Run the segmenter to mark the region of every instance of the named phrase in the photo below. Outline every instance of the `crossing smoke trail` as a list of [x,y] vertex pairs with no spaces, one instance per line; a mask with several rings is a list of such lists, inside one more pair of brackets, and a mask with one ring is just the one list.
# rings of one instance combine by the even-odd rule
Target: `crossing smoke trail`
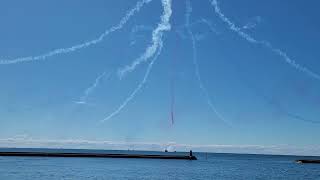
[[141,0],[136,3],[136,4],[134,8],[128,11],[124,17],[120,20],[119,24],[116,25],[107,30],[96,39],[79,44],[73,46],[68,48],[59,48],[38,56],[34,56],[22,57],[14,59],[0,59],[0,64],[13,64],[25,62],[30,62],[35,61],[44,60],[50,57],[60,54],[65,54],[79,50],[96,44],[102,42],[106,36],[107,36],[111,33],[121,29],[129,20],[132,16],[139,12],[142,7],[146,4],[150,3],[153,0]]
[[159,47],[164,31],[169,31],[171,30],[170,19],[172,14],[171,1],[172,0],[162,0],[162,5],[164,10],[163,13],[161,17],[161,21],[158,25],[156,29],[152,32],[152,42],[151,46],[148,46],[143,54],[130,65],[123,67],[125,68],[120,69],[118,73],[120,78],[121,79],[126,73],[134,71],[137,66],[142,63],[149,60],[156,52]]
[[233,31],[246,40],[251,43],[256,44],[260,44],[264,46],[269,49],[276,54],[282,57],[285,61],[287,63],[296,69],[307,74],[308,75],[318,80],[320,80],[320,75],[299,64],[288,56],[286,53],[279,49],[273,47],[269,42],[265,41],[259,41],[255,39],[248,34],[240,30],[242,29],[238,27],[222,13],[218,4],[218,1],[216,0],[209,0],[214,8],[215,13],[217,14],[219,18],[229,26],[229,29]]
[[[84,95],[81,97],[79,101],[75,102],[77,104],[85,104],[87,103],[87,99],[92,92],[96,89],[100,82],[107,74],[107,72],[104,72],[98,76],[95,80],[93,84],[85,90]],[[107,77],[110,77],[111,74],[109,73]]]
[[105,122],[109,120],[120,113],[121,112],[123,108],[125,108],[130,101],[132,101],[132,100],[136,95],[142,88],[145,84],[148,78],[153,66],[155,61],[156,61],[158,57],[161,53],[162,49],[162,41],[160,41],[159,44],[159,48],[157,53],[152,60],[148,66],[145,74],[142,81],[139,84],[130,95],[130,96],[126,98],[124,102],[113,112],[107,116],[107,117],[100,121],[101,123]]
[[200,21],[200,22],[205,24],[209,27],[210,31],[216,34],[220,33],[217,31],[209,20],[202,18]]
[[[199,24],[203,24],[207,26],[211,32],[215,34],[219,34],[219,33],[216,29],[208,19],[203,18],[201,19],[191,23],[189,23],[189,26],[190,28]],[[181,38],[185,39],[187,38],[182,29],[186,29],[187,28],[185,24],[180,26],[179,26],[176,31],[181,37]]]
[[231,123],[226,120],[217,109],[211,100],[208,92],[202,81],[202,80],[201,76],[197,59],[196,42],[193,33],[190,28],[190,16],[192,12],[192,8],[190,0],[186,0],[186,10],[185,21],[188,33],[190,37],[192,42],[193,58],[193,65],[194,63],[196,77],[198,81],[200,88],[204,95],[207,101],[207,103],[211,109],[216,115],[219,119],[226,123],[226,124],[231,126]]
[[113,112],[101,121],[102,122],[108,121],[109,120],[121,112],[121,110],[127,106],[127,105],[136,95],[142,88],[146,82],[148,78],[154,64],[158,57],[161,53],[163,45],[162,37],[163,35],[163,31],[168,31],[171,29],[170,20],[172,12],[171,4],[171,0],[162,0],[163,11],[163,15],[161,17],[161,21],[158,25],[158,26],[153,32],[152,40],[153,44],[153,45],[149,46],[143,56],[144,58],[136,60],[132,65],[133,66],[128,66],[125,70],[120,72],[126,73],[125,72],[134,70],[136,66],[140,64],[142,62],[147,60],[153,56],[152,60],[149,64],[147,68],[146,72],[142,80],[139,84],[125,101]]

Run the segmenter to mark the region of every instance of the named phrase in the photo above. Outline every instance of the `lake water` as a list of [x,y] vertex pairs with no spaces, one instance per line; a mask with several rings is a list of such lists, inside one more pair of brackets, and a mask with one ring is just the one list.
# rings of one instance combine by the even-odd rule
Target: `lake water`
[[[288,179],[292,180],[297,179],[320,179],[320,164],[298,164],[293,161],[297,159],[314,158],[314,157],[282,156],[260,155],[230,154],[200,153],[194,153],[199,159],[195,161],[185,160],[138,159],[89,158],[56,158],[50,157],[46,158],[42,157],[0,157],[0,180],[32,180],[36,179],[53,180],[73,180],[96,179],[181,179],[185,180],[192,179],[233,179],[231,180],[242,179],[246,180],[253,179]],[[73,150],[71,152],[87,152],[128,153],[128,151],[106,151],[84,150]],[[71,150],[56,150],[40,149],[36,150],[32,151],[59,151],[70,152]],[[138,153],[159,154],[159,152],[148,152],[130,151],[130,153]]]

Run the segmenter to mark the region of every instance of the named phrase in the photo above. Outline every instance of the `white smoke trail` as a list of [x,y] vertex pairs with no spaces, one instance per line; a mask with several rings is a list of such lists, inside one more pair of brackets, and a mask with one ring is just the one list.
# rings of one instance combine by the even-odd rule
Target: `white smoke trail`
[[255,16],[257,17],[253,18],[253,21],[248,23],[241,28],[243,29],[254,29],[258,24],[259,23],[263,20],[262,19],[260,16]]
[[97,87],[102,79],[103,78],[104,78],[107,74],[107,77],[110,77],[111,73],[108,74],[108,76],[106,71],[105,71],[96,78],[93,84],[84,91],[84,95],[79,99],[81,100],[74,102],[77,104],[86,104],[87,102],[87,100],[89,96]]
[[154,29],[150,26],[142,25],[137,25],[133,27],[131,31],[131,34],[134,34],[140,31],[151,31]]
[[[200,19],[196,21],[191,23],[190,21],[189,25],[190,29],[191,27],[196,26],[199,24],[203,24],[207,26],[208,27],[210,32],[215,34],[219,34],[219,33],[214,26],[208,19],[203,18],[201,19]],[[184,25],[178,26],[177,30],[176,31],[181,38],[183,39],[187,39],[187,37],[184,32],[185,28],[186,30],[187,28],[185,24]],[[200,39],[199,40],[204,38],[205,36],[205,34],[199,34],[198,36],[202,37],[200,38],[196,38],[197,40]]]
[[137,38],[138,36],[136,34],[141,31],[151,31],[154,29],[150,26],[142,25],[137,25],[133,27],[130,34],[130,45],[132,45],[136,44]]
[[208,92],[202,81],[200,70],[198,63],[197,56],[196,41],[192,31],[190,27],[190,16],[192,12],[192,8],[190,0],[186,0],[186,6],[185,25],[192,42],[193,57],[193,64],[195,68],[195,72],[197,80],[199,84],[199,86],[204,95],[211,110],[215,113],[217,117],[228,125],[231,126],[231,123],[225,119],[222,115],[217,109],[211,100]]
[[136,67],[137,66],[142,63],[149,60],[156,52],[159,47],[164,31],[170,31],[171,29],[170,19],[172,14],[171,1],[172,0],[162,0],[163,12],[162,16],[161,17],[161,21],[158,25],[156,29],[152,32],[152,44],[146,48],[145,52],[130,65],[126,66],[118,71],[119,77],[122,78],[126,73],[134,71]]
[[258,25],[256,23],[250,22],[248,23],[241,28],[244,29],[252,29],[256,27]]
[[146,83],[153,66],[155,61],[156,61],[158,57],[161,53],[163,45],[162,46],[162,42],[160,39],[158,51],[156,55],[154,57],[148,66],[145,74],[142,80],[139,84],[130,95],[130,96],[125,99],[125,100],[117,109],[102,120],[99,122],[105,122],[109,120],[120,113],[127,105],[136,95],[142,88],[145,84]]
[[68,48],[62,48],[56,49],[41,55],[35,56],[22,57],[14,59],[0,59],[0,64],[13,64],[25,62],[30,62],[35,61],[44,60],[52,56],[54,56],[60,54],[64,54],[79,50],[80,49],[88,47],[95,44],[99,43],[104,40],[104,38],[110,34],[111,33],[121,29],[128,21],[132,16],[139,12],[142,7],[146,4],[150,3],[153,0],[141,0],[136,3],[136,4],[134,8],[128,11],[124,17],[122,18],[118,24],[114,26],[109,29],[105,30],[106,31],[97,38],[80,44],[78,44]]
[[[191,27],[195,26],[199,24],[205,24],[209,28],[211,32],[215,33],[219,33],[218,32],[212,23],[212,21],[211,23],[208,19],[204,18],[202,18],[193,22],[189,22],[189,27]],[[186,28],[185,24],[180,27],[182,28]]]
[[203,17],[200,21],[208,26],[211,31],[212,32],[216,34],[220,34],[219,33],[214,27],[210,21],[204,18]]
[[263,41],[259,41],[255,39],[248,34],[240,30],[242,29],[238,27],[222,13],[218,4],[217,0],[209,0],[214,8],[215,12],[222,21],[226,23],[229,27],[229,29],[233,31],[246,40],[251,43],[258,44],[260,44],[266,47],[276,54],[282,57],[285,61],[287,63],[296,69],[307,74],[308,75],[318,80],[320,80],[320,75],[299,64],[294,60],[289,57],[286,53],[279,49],[273,47],[269,42]]

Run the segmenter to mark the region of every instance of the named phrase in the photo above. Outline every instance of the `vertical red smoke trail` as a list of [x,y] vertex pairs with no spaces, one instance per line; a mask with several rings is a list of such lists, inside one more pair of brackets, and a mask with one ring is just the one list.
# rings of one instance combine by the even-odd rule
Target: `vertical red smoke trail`
[[176,63],[176,58],[174,55],[171,61],[171,66],[170,70],[171,68],[170,79],[171,77],[170,82],[170,112],[171,124],[172,126],[175,122],[175,79]]
[[171,103],[171,108],[170,106],[171,110],[171,122],[172,126],[174,124],[175,114],[174,112],[175,108],[174,109],[175,104],[175,100],[174,85],[174,72],[172,72],[171,80],[170,87],[171,85],[170,89]]

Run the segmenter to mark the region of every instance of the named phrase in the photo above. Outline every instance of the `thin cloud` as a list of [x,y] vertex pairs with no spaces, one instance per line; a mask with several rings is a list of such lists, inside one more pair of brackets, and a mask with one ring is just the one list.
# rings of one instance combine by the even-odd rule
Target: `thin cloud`
[[14,137],[10,138],[0,139],[0,147],[7,148],[68,148],[97,149],[120,150],[125,150],[134,148],[134,150],[145,150],[162,151],[165,149],[172,151],[187,151],[192,150],[198,152],[230,153],[257,154],[291,155],[297,155],[320,156],[320,145],[307,146],[301,147],[289,145],[269,145],[271,146],[263,145],[236,145],[214,144],[206,144],[202,145],[192,144],[182,144],[174,142],[138,142],[116,141],[93,140],[75,139],[66,139],[62,140],[52,139],[36,139],[29,137]]

